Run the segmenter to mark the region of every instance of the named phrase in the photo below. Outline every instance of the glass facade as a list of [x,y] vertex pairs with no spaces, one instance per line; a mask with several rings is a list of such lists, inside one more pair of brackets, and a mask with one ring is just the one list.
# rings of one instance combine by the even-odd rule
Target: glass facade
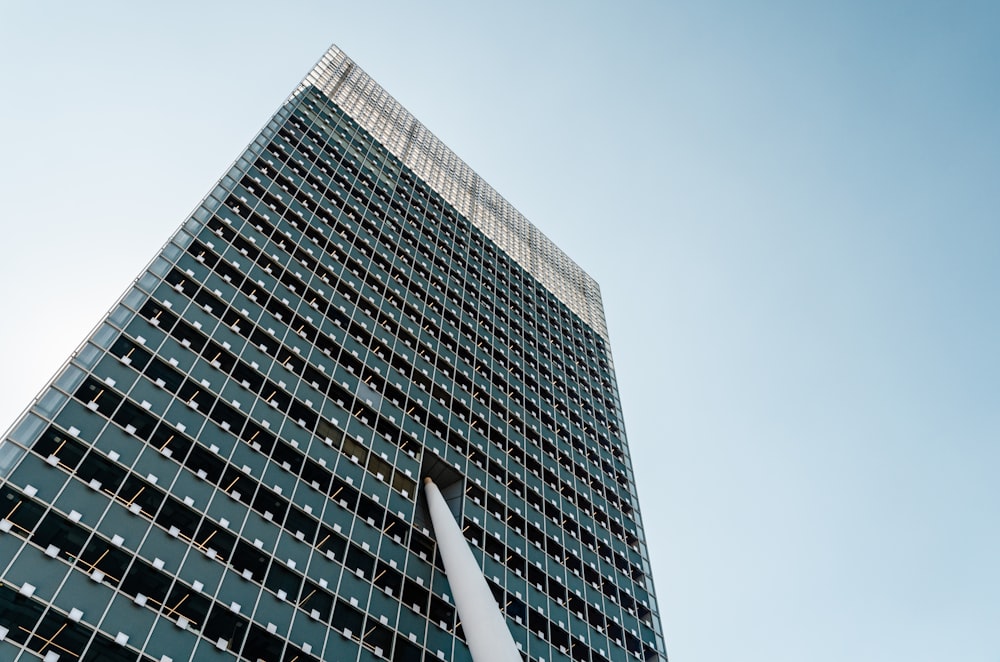
[[192,661],[470,660],[418,486],[421,476],[434,475],[465,532],[522,654],[531,660],[666,660],[598,287],[589,277],[336,48],[331,48],[0,443],[0,660]]

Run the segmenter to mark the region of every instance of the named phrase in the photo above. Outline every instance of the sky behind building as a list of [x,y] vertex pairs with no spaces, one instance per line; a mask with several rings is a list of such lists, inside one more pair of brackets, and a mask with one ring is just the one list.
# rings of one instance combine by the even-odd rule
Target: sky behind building
[[326,47],[334,41],[601,284],[667,643],[673,661],[996,659],[995,625],[1000,619],[1000,499],[995,486],[1000,425],[1000,305],[996,296],[1000,258],[1000,95],[999,10],[991,3],[709,3],[561,4],[510,3],[481,9],[458,3],[173,3],[148,8],[121,2],[52,6],[6,2],[0,4],[0,82],[5,90],[0,184],[7,241],[0,269],[2,391],[0,426],[14,419],[197,202]]

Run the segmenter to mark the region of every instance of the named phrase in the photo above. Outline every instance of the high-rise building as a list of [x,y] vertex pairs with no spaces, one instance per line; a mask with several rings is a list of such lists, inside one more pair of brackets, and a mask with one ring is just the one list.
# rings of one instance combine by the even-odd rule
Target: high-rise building
[[338,49],[330,49],[4,437],[0,452],[0,660],[213,662],[248,661],[471,660],[420,480],[431,476],[458,522],[521,655],[536,661],[665,660],[665,655],[598,285]]

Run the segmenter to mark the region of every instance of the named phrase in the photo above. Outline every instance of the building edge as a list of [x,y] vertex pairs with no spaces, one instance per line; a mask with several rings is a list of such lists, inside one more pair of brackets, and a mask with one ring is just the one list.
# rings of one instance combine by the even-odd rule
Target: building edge
[[289,101],[309,86],[315,87],[350,114],[358,124],[455,208],[593,329],[607,342],[608,334],[599,285],[532,223],[337,46],[332,45],[289,97]]

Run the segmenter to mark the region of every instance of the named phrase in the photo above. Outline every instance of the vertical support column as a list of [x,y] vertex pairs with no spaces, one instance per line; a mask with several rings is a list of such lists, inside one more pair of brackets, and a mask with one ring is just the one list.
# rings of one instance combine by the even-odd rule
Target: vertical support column
[[521,662],[522,658],[483,574],[457,523],[439,490],[429,477],[424,479],[427,502],[436,539],[455,600],[457,610],[474,662]]

